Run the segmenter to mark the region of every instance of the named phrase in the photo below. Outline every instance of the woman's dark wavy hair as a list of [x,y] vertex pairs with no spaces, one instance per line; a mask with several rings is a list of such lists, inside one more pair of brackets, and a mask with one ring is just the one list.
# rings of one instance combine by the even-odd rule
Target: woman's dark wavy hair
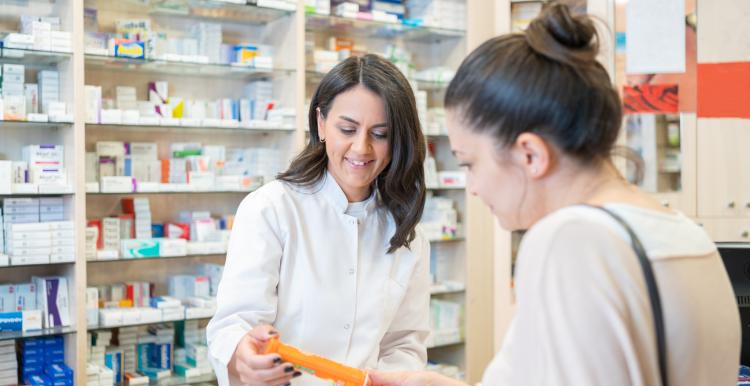
[[564,153],[582,162],[596,162],[609,159],[622,123],[622,110],[619,97],[605,69],[596,59],[599,51],[599,39],[592,19],[584,15],[572,15],[567,6],[554,3],[547,6],[540,15],[530,23],[525,33],[504,35],[488,40],[475,50],[464,60],[446,91],[445,106],[458,112],[473,131],[490,135],[502,146],[510,145],[524,132],[536,133],[555,145]]
[[370,54],[360,57],[349,57],[325,75],[312,97],[308,115],[310,132],[310,140],[306,147],[292,162],[289,168],[277,176],[280,180],[301,186],[311,186],[320,181],[326,173],[328,160],[324,143],[320,142],[318,133],[317,114],[318,107],[324,119],[328,114],[336,97],[358,85],[362,85],[382,98],[386,112],[391,161],[376,179],[374,186],[377,190],[378,205],[387,209],[395,219],[396,229],[390,240],[389,254],[401,247],[409,247],[415,236],[415,228],[422,216],[425,200],[424,162],[426,147],[418,116],[414,94],[408,81],[393,64],[379,56]]

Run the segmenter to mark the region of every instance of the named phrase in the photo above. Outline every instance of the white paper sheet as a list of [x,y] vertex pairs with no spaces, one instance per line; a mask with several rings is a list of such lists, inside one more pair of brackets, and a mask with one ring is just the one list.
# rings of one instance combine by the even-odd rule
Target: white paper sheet
[[629,0],[627,4],[626,25],[626,70],[627,74],[662,73],[681,73],[685,71],[685,9],[684,0]]

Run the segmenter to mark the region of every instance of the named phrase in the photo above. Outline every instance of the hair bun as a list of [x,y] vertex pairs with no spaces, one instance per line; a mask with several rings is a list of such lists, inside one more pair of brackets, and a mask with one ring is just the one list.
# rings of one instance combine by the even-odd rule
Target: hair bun
[[595,61],[599,50],[598,36],[593,21],[587,15],[572,15],[567,5],[552,3],[544,8],[541,14],[530,23],[525,33],[528,44],[534,51],[553,60],[569,65],[578,65],[589,62]]

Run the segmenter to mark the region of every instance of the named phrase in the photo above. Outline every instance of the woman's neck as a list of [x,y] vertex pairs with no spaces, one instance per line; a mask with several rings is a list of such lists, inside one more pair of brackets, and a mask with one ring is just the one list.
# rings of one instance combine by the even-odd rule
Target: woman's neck
[[672,213],[663,207],[650,196],[642,192],[636,187],[628,183],[620,174],[610,161],[606,161],[595,167],[588,167],[582,166],[560,168],[569,171],[551,179],[548,183],[547,192],[565,192],[561,194],[549,195],[544,203],[545,215],[567,206],[582,204],[587,204],[600,206],[610,203],[621,203],[643,208]]

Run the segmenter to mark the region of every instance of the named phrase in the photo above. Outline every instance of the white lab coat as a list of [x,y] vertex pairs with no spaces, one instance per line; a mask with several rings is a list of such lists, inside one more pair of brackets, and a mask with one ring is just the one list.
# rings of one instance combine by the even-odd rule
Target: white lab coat
[[[394,234],[395,223],[385,208],[377,208],[374,195],[364,203],[359,203],[360,216],[346,214],[354,208],[329,172],[315,187],[304,188],[278,181],[271,182],[245,198],[237,209],[223,275],[218,290],[218,309],[207,328],[210,358],[221,386],[240,384],[239,380],[228,376],[227,366],[240,339],[255,325],[272,324],[279,332],[283,342],[351,366],[389,370],[419,370],[427,363],[425,341],[429,332],[429,244],[419,231],[410,249],[401,248],[392,254],[387,254],[390,237]],[[296,385],[320,383],[315,378],[304,375],[292,382]]]

